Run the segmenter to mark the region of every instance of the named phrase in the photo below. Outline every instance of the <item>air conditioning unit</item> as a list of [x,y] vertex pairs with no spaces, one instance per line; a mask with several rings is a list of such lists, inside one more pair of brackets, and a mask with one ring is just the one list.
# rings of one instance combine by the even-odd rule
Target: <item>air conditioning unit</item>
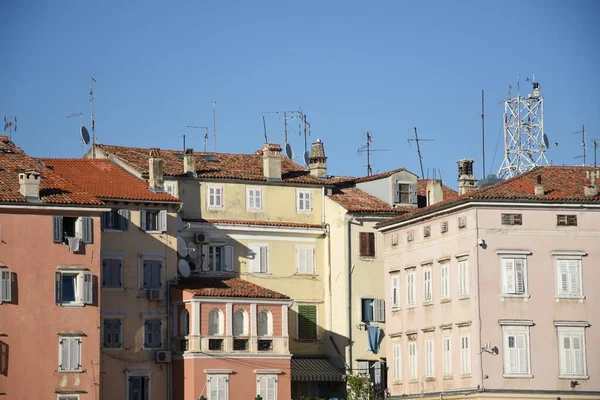
[[195,236],[195,242],[197,243],[206,244],[210,243],[210,235],[203,233],[196,233]]
[[159,301],[164,299],[164,293],[162,289],[150,289],[147,291],[148,297],[148,299],[154,301]]
[[156,362],[159,363],[170,363],[171,361],[171,351],[157,351],[156,354]]

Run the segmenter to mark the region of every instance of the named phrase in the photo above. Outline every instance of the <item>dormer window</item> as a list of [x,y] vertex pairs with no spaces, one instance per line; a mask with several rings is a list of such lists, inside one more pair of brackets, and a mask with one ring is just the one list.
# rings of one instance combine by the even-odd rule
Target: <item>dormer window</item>
[[416,184],[408,183],[396,183],[394,190],[394,204],[417,204]]

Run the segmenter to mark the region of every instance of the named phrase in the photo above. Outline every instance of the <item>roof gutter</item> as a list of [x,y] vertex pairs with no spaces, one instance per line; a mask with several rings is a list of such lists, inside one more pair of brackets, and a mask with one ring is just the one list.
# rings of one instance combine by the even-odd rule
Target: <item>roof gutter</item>
[[121,202],[147,203],[151,203],[172,205],[177,206],[184,203],[179,201],[175,201],[155,200],[150,200],[130,199],[108,198],[106,198],[98,196],[102,201]]
[[58,210],[58,211],[67,209],[72,210],[91,212],[105,212],[110,211],[110,207],[103,207],[99,205],[94,207],[88,207],[77,205],[39,205],[33,205],[17,203],[13,205],[11,204],[0,204],[0,209],[15,209],[38,210]]

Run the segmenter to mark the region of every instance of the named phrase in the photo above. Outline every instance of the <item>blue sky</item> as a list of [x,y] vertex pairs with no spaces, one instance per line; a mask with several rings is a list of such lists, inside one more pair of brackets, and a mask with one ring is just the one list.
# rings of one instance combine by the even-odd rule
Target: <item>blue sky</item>
[[[496,172],[502,159],[502,142],[496,147],[502,124],[503,101],[520,72],[522,88],[529,88],[524,78],[535,74],[545,98],[545,127],[551,141],[560,143],[547,154],[554,164],[580,164],[580,138],[572,133],[586,126],[589,154],[592,160],[591,139],[600,139],[600,45],[600,1],[548,1],[332,2],[205,2],[106,1],[102,2],[0,1],[0,47],[3,53],[0,71],[0,116],[17,115],[19,128],[13,139],[31,155],[50,157],[81,157],[82,148],[78,135],[79,121],[65,116],[82,111],[89,129],[89,78],[94,75],[96,128],[99,143],[181,149],[181,135],[186,134],[188,147],[202,148],[202,133],[185,125],[212,126],[212,101],[217,101],[217,150],[224,152],[253,152],[264,142],[261,111],[304,109],[312,128],[309,140],[323,139],[331,175],[365,175],[366,156],[358,153],[367,131],[373,133],[373,148],[391,150],[372,154],[373,172],[405,167],[419,173],[416,151],[406,140],[417,126],[420,136],[435,141],[421,143],[425,169],[440,169],[444,181],[455,188],[457,158],[474,157],[476,176],[481,177],[480,89],[486,90],[486,171]],[[283,121],[275,115],[266,115],[269,142],[283,142]],[[291,121],[290,142],[300,155],[305,144],[297,132],[297,121]]]

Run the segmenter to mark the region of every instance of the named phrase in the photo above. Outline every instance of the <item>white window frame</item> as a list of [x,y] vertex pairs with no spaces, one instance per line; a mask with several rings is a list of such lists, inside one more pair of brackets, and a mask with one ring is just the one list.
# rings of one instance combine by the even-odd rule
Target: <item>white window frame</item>
[[[139,211],[140,219],[140,228],[147,233],[162,233],[167,231],[167,224],[168,214],[166,209],[145,209]],[[147,215],[147,212],[157,212],[156,221],[156,229],[152,230],[147,228],[147,223],[146,219]]]
[[[513,297],[526,299],[530,297],[528,290],[528,275],[527,256],[528,252],[524,254],[501,253],[500,257],[501,289],[501,298],[509,298]],[[523,291],[519,291],[519,280],[517,268],[517,262],[522,262],[522,269]],[[510,275],[507,268],[511,268]]]
[[[225,317],[223,311],[218,308],[213,308],[208,312],[207,316],[208,330],[207,335],[210,336],[224,336],[225,334]],[[218,324],[218,332],[215,334],[210,333],[210,315],[212,311],[217,311],[219,317]]]
[[[58,341],[58,373],[71,372],[83,372],[82,359],[82,336],[59,336]],[[78,365],[75,369],[70,364],[70,361],[67,368],[61,368],[61,365],[63,365],[63,347],[66,342],[69,347],[68,353],[70,359],[72,357],[70,348],[73,344],[77,343],[78,347],[78,360],[76,361]]]
[[425,352],[425,378],[435,378],[435,345],[433,337],[426,337],[424,342]]
[[[212,242],[210,245],[202,245],[202,253],[204,257],[202,261],[202,270],[210,272],[233,272],[234,270],[235,256],[234,247],[223,243]],[[216,261],[216,257],[213,257],[213,261],[211,265],[211,252],[217,253],[217,248],[222,248],[221,253],[219,269],[217,269]]]
[[443,370],[443,376],[452,376],[452,342],[450,334],[442,334],[442,348]]
[[[164,317],[158,316],[147,316],[143,318],[142,335],[142,350],[164,350],[166,343],[165,343],[168,339],[166,335],[166,322]],[[146,322],[149,320],[158,320],[161,322],[160,331],[160,342],[161,342],[159,347],[146,347]]]
[[393,382],[398,382],[402,381],[402,351],[400,342],[393,342],[393,358],[392,356],[393,362]]
[[161,261],[161,284],[159,288],[151,288],[154,289],[163,289],[165,285],[165,257],[161,255],[148,255],[143,254],[139,257],[138,274],[138,281],[139,287],[141,292],[145,292],[151,289],[144,286],[144,261]]
[[13,274],[11,270],[7,268],[0,268],[0,305],[4,302],[12,302],[12,274]]
[[416,269],[412,269],[407,271],[406,278],[406,283],[407,287],[406,294],[406,303],[408,307],[412,307],[416,306]]
[[[55,271],[55,303],[63,307],[82,307],[88,304],[92,304],[94,295],[93,276],[90,271],[81,269],[60,269]],[[62,300],[63,295],[62,280],[63,275],[71,275],[76,277],[74,279],[75,301],[66,301]],[[59,273],[60,275],[60,293],[61,298],[60,300],[56,298],[56,279]]]
[[[206,376],[207,378],[207,383],[206,385],[208,397],[209,400],[227,400],[229,399],[229,374],[218,373],[212,373],[208,374],[208,372]],[[215,399],[211,396],[212,386],[211,388],[212,378],[221,379],[225,379],[225,395],[223,399],[219,398]],[[218,391],[218,386],[217,388],[217,393]]]
[[178,188],[178,184],[177,181],[169,180],[165,180],[164,183],[164,191],[172,196],[176,198],[179,198]]
[[[106,315],[101,318],[102,325],[101,328],[101,348],[109,350],[122,349],[124,348],[124,335],[123,337],[124,330],[123,321],[124,317],[119,315],[113,316]],[[104,325],[105,320],[120,320],[120,325],[119,329],[120,329],[119,335],[120,341],[120,345],[116,347],[105,347],[104,345],[105,323]]]
[[246,206],[248,211],[262,211],[264,207],[263,206],[263,188],[255,186],[246,186]]
[[61,393],[57,394],[56,400],[71,400],[73,399],[78,400],[80,399],[79,394],[59,394]]
[[470,285],[469,262],[468,258],[461,258],[457,261],[459,294],[459,298],[468,298],[470,295]]
[[[566,326],[562,325],[557,327],[558,339],[559,365],[559,379],[590,379],[587,374],[586,343],[585,326]],[[580,341],[581,350],[581,371],[577,371],[567,372],[567,363],[572,363],[572,368],[577,366],[574,363],[574,354],[569,354],[570,362],[567,359],[567,355],[564,348],[565,338],[569,336],[571,349],[573,349],[573,338],[577,336]]]
[[[207,209],[219,209],[224,208],[224,190],[222,185],[206,184],[206,205]],[[211,195],[211,189],[214,193]],[[211,202],[211,197],[212,195],[212,205]]]
[[[560,301],[560,299],[576,299],[582,302],[585,298],[583,291],[583,257],[587,255],[587,253],[574,251],[571,252],[567,251],[555,251],[551,254],[554,256],[555,272],[556,277],[555,282],[556,287],[555,294],[556,301]],[[560,261],[577,262],[577,271],[574,272],[570,271],[570,267],[567,265],[567,284],[568,290],[565,294],[562,289],[562,278],[560,268]],[[572,288],[573,278],[575,276],[577,280],[578,290],[573,292]]]
[[[264,374],[260,373],[262,374],[257,374],[257,381],[256,394],[261,396],[263,400],[277,400],[278,396],[278,376],[275,374]],[[268,385],[265,393],[261,393],[261,387],[260,387],[262,379],[269,379],[273,380],[274,384],[274,397],[268,397]]]
[[[316,248],[313,246],[296,246],[296,274],[301,275],[316,275]],[[305,265],[303,266],[301,261],[302,257],[302,252],[305,252],[304,256],[305,258]],[[312,267],[309,271],[310,264],[309,266],[308,262],[309,257],[311,261]]]
[[[271,337],[273,334],[273,318],[271,310],[263,309],[259,311],[258,311],[256,315],[257,315],[256,326],[257,332],[257,336],[260,337]],[[258,330],[258,326],[259,316],[261,313],[265,313],[267,317],[267,334],[265,335],[259,335]]]
[[417,341],[409,339],[408,344],[408,359],[409,379],[414,380],[418,379],[418,350]]
[[451,277],[450,273],[451,273],[450,262],[442,262],[440,265],[440,299],[443,301],[451,299]]
[[[531,370],[530,339],[529,325],[517,325],[516,323],[509,325],[502,325],[503,335],[503,377],[508,378],[529,378],[533,377]],[[509,336],[515,336],[515,346],[517,346],[517,335],[521,336],[524,341],[524,354],[520,355],[518,347],[516,348],[515,363],[518,364],[521,356],[525,356],[526,371],[511,370],[510,365],[510,357],[511,353],[509,347]]]
[[[251,252],[249,259],[249,273],[254,274],[270,274],[269,252],[270,253],[269,245],[265,243],[250,243],[248,246]],[[262,260],[264,254],[265,260],[265,269],[266,270],[262,271]]]
[[[296,208],[298,213],[312,213],[313,209],[313,201],[312,190],[308,189],[296,189]],[[308,198],[308,207],[306,202]]]
[[400,304],[399,305],[400,293],[400,275],[398,274],[392,274],[390,278],[390,299],[391,307],[394,308],[399,308]]
[[470,333],[460,333],[460,339],[461,361],[461,375],[466,376],[471,375],[471,340]]
[[433,295],[433,285],[432,268],[431,264],[427,264],[427,265],[423,267],[423,303],[428,304],[432,303],[434,298]]

